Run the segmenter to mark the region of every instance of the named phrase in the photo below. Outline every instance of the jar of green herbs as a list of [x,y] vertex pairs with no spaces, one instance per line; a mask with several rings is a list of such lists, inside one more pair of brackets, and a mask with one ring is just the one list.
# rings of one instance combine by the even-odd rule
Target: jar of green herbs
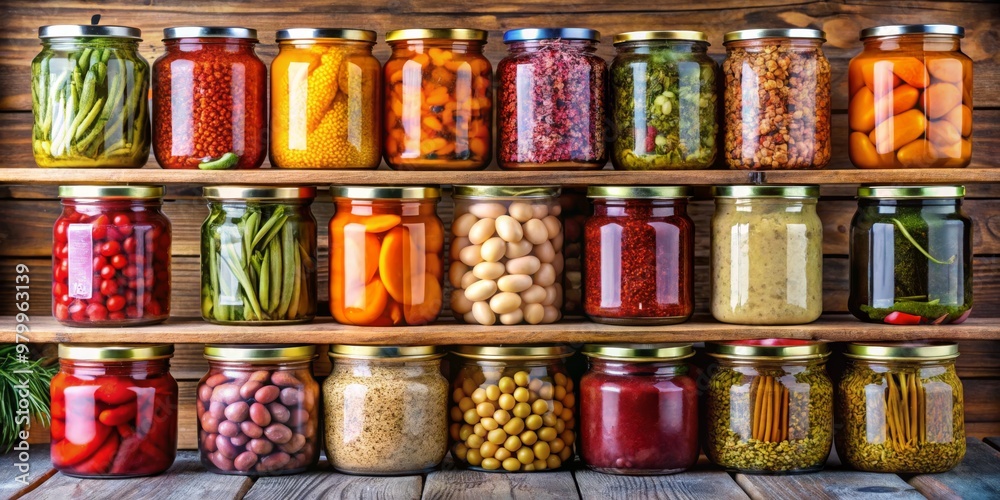
[[201,259],[201,291],[202,315],[205,320],[221,324],[283,324],[307,322],[315,318],[317,299],[317,224],[310,207],[316,193],[315,187],[219,186],[205,187],[203,193],[209,204],[210,214],[202,226]]
[[712,165],[717,154],[718,114],[716,80],[718,66],[707,53],[708,43],[705,33],[697,31],[643,31],[622,33],[614,37],[616,55],[611,67],[611,103],[614,131],[611,157],[615,168],[625,170],[660,170],[705,169]]
[[958,355],[957,343],[948,342],[908,342],[904,343],[854,343],[847,346],[845,372],[838,386],[837,419],[842,428],[837,432],[836,443],[838,454],[844,462],[856,469],[875,472],[917,474],[938,473],[950,470],[960,463],[966,452],[964,421],[963,386],[955,371],[955,359]]
[[972,220],[962,212],[962,200],[966,190],[961,186],[874,186],[858,188],[859,206],[851,224],[850,243],[850,287],[849,310],[862,321],[902,325],[960,323],[967,318],[973,305],[972,282]]

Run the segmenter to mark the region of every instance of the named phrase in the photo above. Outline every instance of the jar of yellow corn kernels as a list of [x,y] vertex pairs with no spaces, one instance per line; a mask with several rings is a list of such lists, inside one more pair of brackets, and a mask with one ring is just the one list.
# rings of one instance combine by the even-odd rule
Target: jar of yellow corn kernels
[[271,84],[270,159],[276,168],[376,169],[381,162],[380,105],[380,64],[372,53],[377,33],[367,30],[298,28],[278,31],[276,36],[280,52],[271,64]]

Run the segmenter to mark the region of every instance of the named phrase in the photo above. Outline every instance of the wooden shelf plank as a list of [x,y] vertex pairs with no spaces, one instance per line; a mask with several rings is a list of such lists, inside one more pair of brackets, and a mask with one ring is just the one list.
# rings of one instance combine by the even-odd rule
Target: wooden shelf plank
[[[47,443],[42,445],[32,445],[28,451],[29,459],[26,463],[28,471],[21,470],[17,464],[23,463],[19,457],[22,451],[12,450],[0,456],[0,470],[4,471],[4,479],[0,481],[0,498],[18,498],[36,489],[56,473],[50,462],[50,448]],[[42,427],[39,425],[31,434],[37,434]]]
[[426,478],[423,495],[424,499],[477,500],[496,498],[527,498],[541,500],[567,500],[580,498],[572,472],[544,472],[515,474],[494,472],[482,472],[470,470],[452,469],[446,467],[445,470],[429,473]]
[[707,469],[692,470],[677,474],[662,476],[630,476],[605,474],[583,469],[576,471],[574,475],[583,500],[627,500],[643,498],[648,499],[749,499],[747,495],[733,479],[724,471]]
[[[198,318],[174,318],[160,325],[119,328],[74,328],[61,325],[50,317],[32,318],[28,341],[36,343],[73,342],[269,343],[307,342],[317,344],[334,343],[392,345],[434,344],[439,345],[472,344],[523,344],[554,342],[577,343],[596,342],[691,342],[778,337],[840,341],[863,340],[970,339],[1000,340],[1000,328],[993,318],[974,318],[960,325],[926,326],[906,328],[889,325],[862,323],[847,315],[829,315],[810,325],[762,326],[733,325],[716,322],[702,314],[687,323],[665,326],[613,326],[578,320],[568,320],[549,325],[485,326],[445,322],[421,327],[361,327],[338,324],[329,319],[319,319],[310,324],[283,326],[224,326],[207,323]],[[14,317],[0,317],[0,330],[10,332],[7,337],[13,343]]]
[[385,477],[352,476],[329,471],[327,464],[320,464],[321,471],[286,476],[264,477],[257,479],[243,500],[257,500],[299,498],[336,498],[407,499],[416,500],[420,498],[423,487],[421,476]]
[[1000,498],[1000,452],[992,448],[984,442],[974,438],[967,438],[967,452],[962,462],[955,468],[945,473],[918,475],[908,479],[909,484],[929,498],[964,498],[973,499]]
[[921,499],[925,497],[897,475],[853,471],[844,469],[828,469],[815,473],[796,475],[758,475],[736,474],[736,482],[753,498],[821,498],[912,499]]

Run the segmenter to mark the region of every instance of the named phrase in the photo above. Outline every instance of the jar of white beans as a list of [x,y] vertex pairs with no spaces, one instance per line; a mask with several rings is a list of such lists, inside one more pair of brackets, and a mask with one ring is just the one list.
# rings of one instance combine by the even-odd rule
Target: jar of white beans
[[561,210],[558,200],[560,188],[551,186],[454,186],[455,216],[453,223],[448,277],[453,288],[450,304],[456,319],[484,325],[502,325],[552,323],[560,319],[563,299],[562,278],[564,263],[562,250],[564,240],[563,227],[559,217]]

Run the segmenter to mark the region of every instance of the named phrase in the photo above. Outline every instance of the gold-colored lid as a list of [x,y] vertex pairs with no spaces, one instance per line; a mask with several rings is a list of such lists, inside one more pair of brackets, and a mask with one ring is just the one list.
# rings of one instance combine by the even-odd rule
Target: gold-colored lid
[[238,345],[234,344],[209,344],[204,347],[204,358],[215,361],[231,361],[256,362],[305,361],[311,360],[315,355],[315,345],[299,345],[253,344]]
[[457,29],[436,28],[432,29],[405,29],[389,31],[386,35],[386,42],[422,39],[443,39],[463,41],[479,41],[486,42],[488,35],[487,31],[476,29]]
[[137,361],[161,359],[172,357],[175,347],[171,344],[58,344],[58,357],[65,359],[84,361]]
[[724,44],[734,41],[749,40],[771,38],[785,38],[814,39],[826,41],[826,33],[820,30],[812,29],[793,28],[791,29],[752,29],[733,31],[726,33],[724,37]]
[[330,345],[328,355],[333,358],[366,359],[395,359],[401,361],[409,361],[433,359],[442,357],[446,354],[434,346],[377,346],[355,345]]
[[886,199],[947,199],[962,198],[966,195],[964,186],[863,186],[858,188],[858,197],[863,198]]
[[717,186],[712,189],[713,195],[718,198],[818,198],[820,193],[819,186],[814,185],[794,186],[768,185],[734,185],[732,186]]
[[794,339],[753,339],[749,340],[706,343],[707,352],[714,357],[728,359],[743,360],[764,359],[799,360],[820,359],[829,356],[830,352],[829,346],[826,342]]
[[440,198],[440,187],[434,186],[331,186],[330,190],[333,198],[368,199],[436,199]]
[[162,198],[164,194],[164,187],[151,185],[121,186],[71,185],[59,186],[58,193],[59,198],[88,198],[93,199],[97,198],[106,199],[155,199]]
[[455,185],[453,189],[453,197],[514,197],[537,198],[551,197],[558,196],[561,190],[560,186],[498,186],[476,185]]
[[284,187],[268,186],[235,186],[225,185],[223,186],[207,186],[203,188],[203,195],[206,199],[215,200],[275,200],[298,199],[311,199],[316,197],[316,188],[311,186]]
[[456,355],[467,358],[481,360],[516,360],[539,359],[553,359],[569,357],[573,354],[573,350],[570,346],[558,345],[518,345],[513,346],[461,346],[452,351]]
[[581,353],[587,356],[602,359],[635,362],[645,362],[668,361],[685,359],[694,355],[694,350],[692,344],[668,343],[656,343],[652,344],[588,344],[583,347]]
[[358,41],[374,43],[377,37],[376,31],[357,29],[321,28],[290,28],[277,31],[276,36],[276,41],[308,40],[321,39],[328,39]]
[[887,342],[853,343],[848,344],[844,355],[850,358],[870,360],[903,360],[928,361],[954,359],[959,355],[957,343],[944,341],[915,341],[911,342]]
[[700,31],[680,30],[669,30],[665,31],[635,31],[616,34],[613,39],[613,44],[616,45],[623,43],[641,41],[654,41],[658,40],[671,41],[669,40],[678,41],[705,42],[709,41],[706,33]]
[[682,186],[590,186],[587,190],[587,197],[592,198],[648,199],[671,198],[686,198],[691,196],[691,192],[690,188]]

